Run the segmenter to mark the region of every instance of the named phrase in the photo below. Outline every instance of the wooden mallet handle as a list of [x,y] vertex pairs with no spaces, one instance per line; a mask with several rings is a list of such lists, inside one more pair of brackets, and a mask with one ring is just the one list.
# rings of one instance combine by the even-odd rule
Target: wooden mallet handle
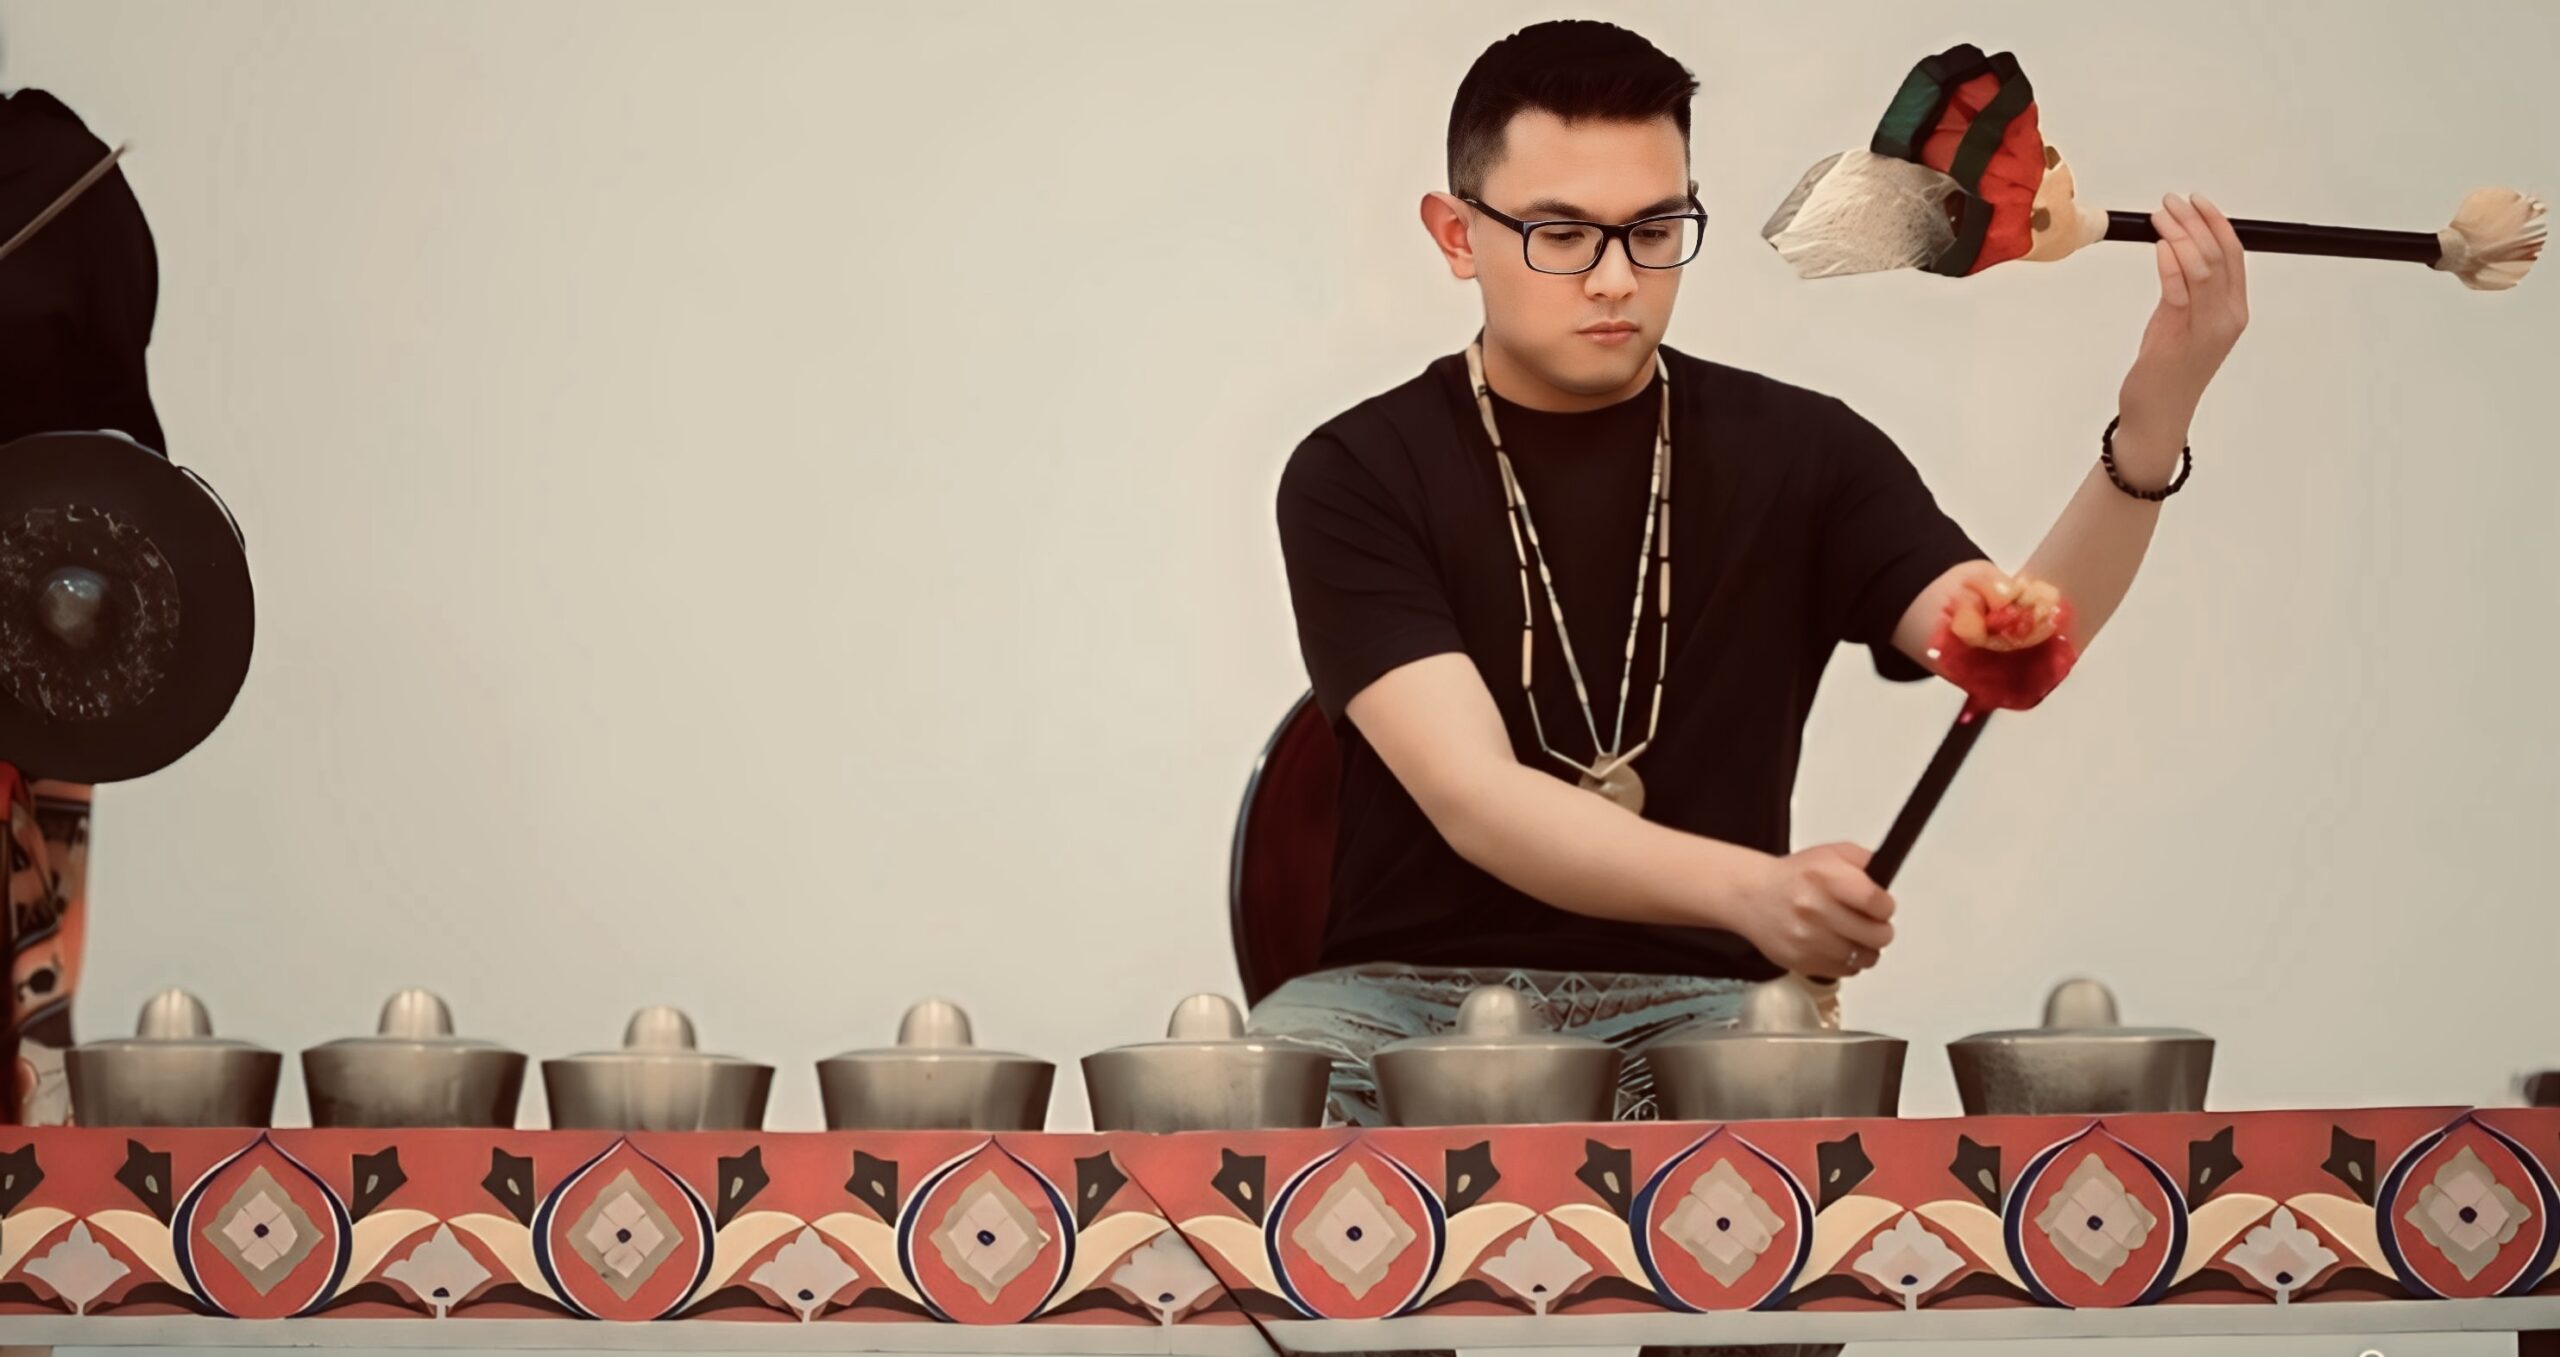
[[[1995,709],[1976,709],[1969,700],[1953,723],[1867,866],[1867,875],[1881,888],[1888,888]],[[1817,983],[1837,983],[1834,978],[1814,977]]]
[[1993,713],[1992,709],[1976,710],[1969,702],[1953,723],[1869,863],[1866,874],[1880,887],[1888,888]]
[[[2444,254],[2443,244],[2436,233],[2327,226],[2262,220],[2232,219],[2231,224],[2243,248],[2252,252],[2394,260],[2434,265]],[[2146,212],[2110,211],[2104,240],[2153,244],[2161,238]]]

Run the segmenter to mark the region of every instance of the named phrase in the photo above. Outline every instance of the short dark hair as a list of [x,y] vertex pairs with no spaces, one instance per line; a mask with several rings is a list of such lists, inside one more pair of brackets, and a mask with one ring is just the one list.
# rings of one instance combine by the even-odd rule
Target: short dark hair
[[1591,20],[1559,20],[1534,24],[1496,42],[1480,56],[1459,85],[1449,120],[1447,150],[1450,192],[1466,198],[1481,195],[1485,179],[1503,151],[1507,126],[1523,110],[1542,110],[1568,122],[1591,120],[1643,122],[1668,115],[1686,143],[1691,127],[1690,102],[1699,85],[1693,73],[1644,38],[1617,25]]

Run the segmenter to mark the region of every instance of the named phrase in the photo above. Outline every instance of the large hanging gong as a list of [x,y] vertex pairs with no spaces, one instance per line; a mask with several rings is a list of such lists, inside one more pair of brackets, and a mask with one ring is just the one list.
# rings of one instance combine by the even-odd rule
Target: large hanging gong
[[163,768],[189,752],[220,725],[245,679],[254,640],[253,595],[242,536],[223,502],[201,478],[119,433],[41,433],[0,446],[0,759],[38,777],[93,784],[136,778]]

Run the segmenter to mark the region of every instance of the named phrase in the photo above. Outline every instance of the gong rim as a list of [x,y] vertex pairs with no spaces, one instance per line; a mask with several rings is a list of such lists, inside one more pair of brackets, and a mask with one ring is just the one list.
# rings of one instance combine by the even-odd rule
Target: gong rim
[[177,638],[156,687],[133,707],[92,721],[62,721],[0,692],[0,758],[36,777],[91,784],[131,780],[167,767],[197,747],[226,717],[247,675],[254,644],[254,599],[243,537],[227,507],[202,478],[128,437],[107,431],[32,434],[0,445],[0,524],[17,524],[31,512],[75,505],[103,512],[143,532],[175,574],[179,603]]

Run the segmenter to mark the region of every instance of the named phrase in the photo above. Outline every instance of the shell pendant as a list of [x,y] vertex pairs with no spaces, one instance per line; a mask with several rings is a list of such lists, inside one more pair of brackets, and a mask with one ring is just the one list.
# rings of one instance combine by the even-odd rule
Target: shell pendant
[[1584,790],[1592,792],[1635,814],[1641,815],[1645,798],[1644,784],[1632,766],[1632,754],[1606,762],[1583,774],[1578,785]]

